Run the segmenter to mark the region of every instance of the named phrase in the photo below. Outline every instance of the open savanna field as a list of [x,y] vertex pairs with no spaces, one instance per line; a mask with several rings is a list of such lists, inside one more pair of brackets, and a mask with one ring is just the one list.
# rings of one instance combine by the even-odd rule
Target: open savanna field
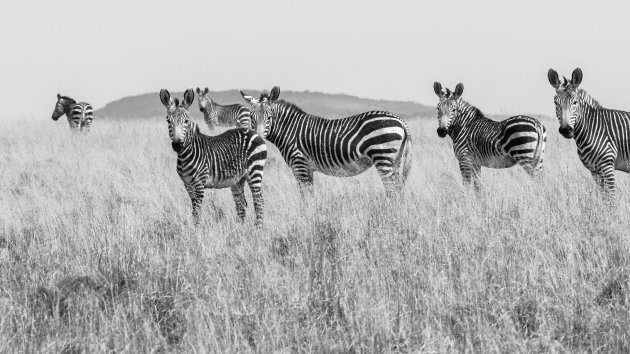
[[0,352],[287,352],[630,352],[629,268],[630,264],[630,177],[618,172],[619,205],[615,211],[605,209],[588,171],[578,161],[575,143],[559,136],[555,119],[541,118],[549,131],[543,178],[534,182],[519,168],[482,171],[483,190],[478,194],[463,187],[450,139],[437,138],[435,118],[408,120],[413,137],[413,166],[401,200],[387,203],[381,182],[374,170],[354,178],[333,178],[317,175],[313,194],[302,201],[296,182],[277,150],[270,144],[263,188],[265,199],[265,227],[254,229],[251,196],[246,188],[249,205],[246,223],[238,223],[230,190],[206,190],[199,228],[192,225],[190,201],[175,170],[176,154],[172,151],[165,119],[137,120],[97,120],[88,136],[72,135],[65,121],[53,122],[49,118],[5,121],[0,154]]

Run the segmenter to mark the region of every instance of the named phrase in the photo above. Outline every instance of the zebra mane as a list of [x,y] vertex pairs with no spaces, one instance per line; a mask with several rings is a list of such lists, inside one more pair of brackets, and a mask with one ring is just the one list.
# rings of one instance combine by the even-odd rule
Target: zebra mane
[[600,103],[591,96],[583,89],[578,89],[577,92],[579,98],[584,101],[589,105],[597,109],[603,108]]
[[485,118],[484,114],[480,109],[466,101],[462,99],[460,99],[460,105],[463,110],[468,110],[470,115],[471,116],[475,118]]
[[281,105],[284,108],[291,111],[303,114],[307,113],[306,112],[294,103],[288,102],[284,100],[277,100],[276,103]]
[[60,99],[69,101],[70,103],[71,104],[77,103],[75,102],[77,101],[72,98],[68,96],[61,96]]

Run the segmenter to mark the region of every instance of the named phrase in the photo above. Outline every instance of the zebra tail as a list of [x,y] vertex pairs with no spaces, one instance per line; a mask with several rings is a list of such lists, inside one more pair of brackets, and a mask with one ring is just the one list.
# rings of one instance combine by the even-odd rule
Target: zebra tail
[[[404,185],[408,176],[409,172],[411,168],[411,150],[412,138],[407,125],[403,122],[405,132],[398,155],[396,159],[396,164],[398,168],[402,167],[401,182]],[[399,165],[402,163],[402,166]]]

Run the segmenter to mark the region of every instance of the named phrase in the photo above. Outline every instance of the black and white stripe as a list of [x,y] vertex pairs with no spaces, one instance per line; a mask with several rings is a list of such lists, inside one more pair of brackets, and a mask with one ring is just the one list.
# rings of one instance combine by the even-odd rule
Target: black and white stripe
[[401,189],[406,179],[410,166],[411,137],[406,123],[398,117],[390,113],[381,111],[372,111],[349,117],[338,119],[327,119],[308,114],[295,105],[278,99],[281,90],[276,86],[268,93],[263,93],[258,100],[241,92],[246,101],[250,102],[253,121],[256,121],[263,137],[278,147],[285,160],[291,168],[301,187],[313,184],[313,173],[317,171],[328,175],[341,177],[358,175],[374,165],[378,172],[388,193]]
[[615,205],[615,170],[630,172],[630,112],[604,108],[584,90],[579,88],[583,75],[580,68],[576,68],[573,72],[570,82],[566,78],[561,82],[556,71],[551,68],[548,73],[548,78],[550,83],[556,90],[554,101],[556,109],[556,114],[560,124],[559,131],[565,138],[575,140],[579,157],[584,166],[588,169],[606,196],[608,201],[611,205]]
[[91,128],[93,117],[93,108],[90,104],[83,102],[78,103],[73,99],[67,96],[62,96],[57,93],[57,101],[51,118],[56,121],[65,114],[67,118],[71,130],[76,131],[83,131],[88,132]]
[[473,183],[475,188],[479,188],[478,178],[482,166],[492,168],[507,168],[518,164],[532,176],[541,174],[546,140],[546,129],[537,119],[522,115],[511,117],[503,121],[498,122],[485,117],[481,111],[461,98],[464,86],[460,83],[453,92],[447,88],[443,91],[440,83],[434,82],[434,90],[440,99],[437,107],[439,126],[436,133],[441,137],[448,135],[452,138],[455,155],[459,162],[460,171],[466,184]]
[[213,101],[208,95],[209,91],[207,87],[203,90],[197,87],[198,102],[200,111],[204,114],[204,120],[211,130],[216,126],[235,126],[246,129],[256,130],[256,126],[252,124],[250,109],[241,104],[221,105]]
[[247,181],[252,194],[256,218],[256,226],[262,226],[264,202],[262,194],[262,182],[264,166],[266,161],[267,153],[265,142],[261,137],[250,130],[244,129],[232,129],[214,137],[201,134],[198,127],[189,117],[188,107],[194,102],[194,93],[192,89],[187,89],[181,105],[177,99],[172,100],[170,94],[167,90],[161,90],[160,95],[161,102],[167,109],[167,119],[172,146],[177,153],[177,171],[191,199],[192,205],[192,214],[196,224],[199,220],[199,210],[202,203],[205,188],[231,188],[238,215],[243,221],[247,204],[244,194],[244,185]]

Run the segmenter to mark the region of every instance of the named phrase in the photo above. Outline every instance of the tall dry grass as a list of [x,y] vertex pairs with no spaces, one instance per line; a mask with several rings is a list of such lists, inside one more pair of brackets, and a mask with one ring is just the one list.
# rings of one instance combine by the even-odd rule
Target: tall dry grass
[[612,213],[603,208],[590,176],[577,159],[574,142],[559,138],[554,120],[544,120],[549,132],[544,177],[532,182],[521,169],[483,170],[483,189],[478,195],[463,187],[449,139],[438,139],[434,119],[409,122],[414,136],[414,164],[402,201],[387,204],[380,180],[373,170],[356,178],[338,179],[317,175],[313,196],[301,201],[295,180],[275,148],[271,147],[265,174],[266,221],[263,230],[254,229],[251,196],[246,224],[238,222],[229,190],[207,190],[200,228],[191,227],[189,200],[175,171],[175,153],[171,150],[165,121],[96,121],[89,136],[72,136],[65,124],[42,119],[6,122],[0,152],[0,352],[296,352],[521,352],[630,351],[629,273],[630,229],[628,176],[619,173],[619,207]]

